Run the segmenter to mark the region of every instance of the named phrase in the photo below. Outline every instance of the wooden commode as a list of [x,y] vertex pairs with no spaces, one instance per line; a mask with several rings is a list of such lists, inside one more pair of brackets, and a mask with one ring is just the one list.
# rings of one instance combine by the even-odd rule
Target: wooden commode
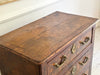
[[36,21],[22,27],[4,35],[0,37],[0,68],[2,75],[91,75],[91,70],[93,51],[94,37],[95,27],[97,19],[95,18],[93,18],[82,16],[64,13],[58,11],[51,14]]

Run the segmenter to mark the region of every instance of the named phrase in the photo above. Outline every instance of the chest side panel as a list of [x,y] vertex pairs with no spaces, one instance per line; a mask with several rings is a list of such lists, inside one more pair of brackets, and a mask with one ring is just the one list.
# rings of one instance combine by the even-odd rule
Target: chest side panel
[[9,49],[4,47],[0,45],[0,68],[2,75],[40,75],[40,66],[33,63],[21,57],[10,52]]

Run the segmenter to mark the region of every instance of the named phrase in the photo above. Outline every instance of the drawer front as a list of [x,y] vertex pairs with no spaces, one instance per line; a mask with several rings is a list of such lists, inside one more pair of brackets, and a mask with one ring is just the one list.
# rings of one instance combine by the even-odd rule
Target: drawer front
[[93,33],[92,29],[93,28],[90,29],[84,33],[79,36],[77,40],[74,44],[76,45],[76,51],[78,55],[81,51],[92,43],[92,34],[93,36],[92,31]]
[[[81,75],[86,73],[83,71],[91,66],[92,56],[92,50],[89,50],[85,55],[80,58],[82,59],[79,59],[67,72],[63,75]],[[90,69],[89,68],[89,70],[90,70]],[[88,74],[88,73],[87,72],[87,74]]]
[[68,59],[69,55],[68,51],[64,50],[61,54],[57,55],[53,60],[48,63],[48,75],[57,75],[58,72],[62,70],[60,69],[62,69],[69,63],[70,59],[69,57]]
[[79,74],[82,75],[90,75],[90,68],[86,68]]
[[65,66],[69,64],[69,62],[71,62],[81,51],[91,43],[92,35],[92,29],[89,29],[89,30],[81,34],[78,38],[73,41],[69,47],[68,47],[60,53],[58,53],[60,54],[54,57],[56,58],[54,58],[49,62],[48,63],[48,75],[57,75],[57,73],[61,71]]
[[91,74],[90,71],[91,73],[90,69],[91,70],[89,66],[90,65],[87,66],[83,69],[82,70],[78,75],[90,75]]
[[75,64],[75,65],[70,68],[72,69],[69,69],[67,73],[63,74],[66,75],[90,75],[90,71],[89,64],[86,65],[88,66],[86,66],[82,69],[78,68],[78,64]]

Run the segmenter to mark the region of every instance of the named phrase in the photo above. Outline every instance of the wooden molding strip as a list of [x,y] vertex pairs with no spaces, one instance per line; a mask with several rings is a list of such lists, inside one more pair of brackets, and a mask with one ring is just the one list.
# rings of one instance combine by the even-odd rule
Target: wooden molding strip
[[0,5],[6,4],[11,2],[18,1],[16,0],[0,0]]
[[[24,15],[26,15],[34,11],[36,11],[48,6],[56,3],[60,1],[61,0],[54,0],[54,2],[49,3],[45,4],[40,7],[32,8],[33,7],[28,7],[28,8],[24,10],[20,10],[20,13],[17,13],[16,15],[9,17],[8,17],[5,19],[0,20],[0,24],[2,24],[11,20],[15,19]],[[23,11],[24,11],[24,12],[23,13]]]

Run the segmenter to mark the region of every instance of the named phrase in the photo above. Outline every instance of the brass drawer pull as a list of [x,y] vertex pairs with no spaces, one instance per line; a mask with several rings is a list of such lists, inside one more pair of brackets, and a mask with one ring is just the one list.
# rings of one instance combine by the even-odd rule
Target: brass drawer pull
[[84,57],[86,58],[83,60],[84,61],[80,63],[79,61],[80,66],[81,65],[85,65],[83,64],[87,63],[88,59],[88,57]]
[[71,73],[71,75],[75,75],[77,68],[76,66],[73,66]]
[[77,48],[75,44],[73,44],[71,51],[72,55],[73,54],[76,52]]
[[80,44],[84,45],[91,39],[88,37],[87,36],[83,42],[80,42]]
[[58,68],[63,65],[67,58],[66,54],[65,56],[64,54],[61,58],[61,59],[60,63],[55,63],[54,66]]
[[82,75],[89,75],[87,74],[83,73],[85,74]]

